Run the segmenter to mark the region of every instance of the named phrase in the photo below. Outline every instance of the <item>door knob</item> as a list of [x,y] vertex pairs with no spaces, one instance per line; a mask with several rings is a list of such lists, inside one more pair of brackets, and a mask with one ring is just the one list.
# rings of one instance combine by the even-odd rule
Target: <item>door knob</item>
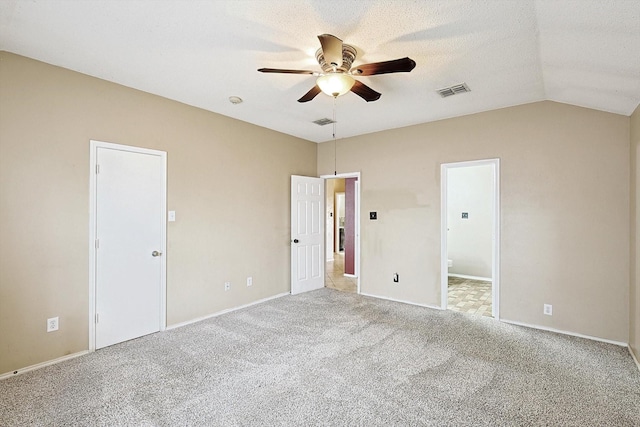
[[157,257],[162,255],[162,252],[160,251],[153,251],[152,254],[153,257]]
[[295,243],[299,243],[299,240],[298,239],[294,239],[293,242]]

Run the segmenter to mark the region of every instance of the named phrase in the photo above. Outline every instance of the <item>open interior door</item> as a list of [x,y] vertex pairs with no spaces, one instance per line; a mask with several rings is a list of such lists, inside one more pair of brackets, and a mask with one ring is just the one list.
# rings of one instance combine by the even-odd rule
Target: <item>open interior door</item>
[[324,179],[292,175],[291,182],[291,293],[296,294],[324,287]]

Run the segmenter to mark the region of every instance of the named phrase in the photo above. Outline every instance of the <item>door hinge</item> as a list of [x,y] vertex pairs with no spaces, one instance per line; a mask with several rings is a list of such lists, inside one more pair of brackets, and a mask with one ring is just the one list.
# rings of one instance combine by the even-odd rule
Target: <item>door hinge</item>
[[100,165],[98,164],[96,164],[96,169],[95,173],[98,174],[100,173]]
[[97,324],[99,321],[99,315],[97,312],[95,315],[95,323]]
[[95,249],[99,249],[99,239],[96,239],[95,242]]

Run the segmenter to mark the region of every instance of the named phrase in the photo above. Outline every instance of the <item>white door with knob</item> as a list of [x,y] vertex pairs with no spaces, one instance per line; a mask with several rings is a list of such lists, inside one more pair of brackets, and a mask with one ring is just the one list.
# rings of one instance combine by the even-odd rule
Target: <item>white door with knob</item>
[[95,223],[94,246],[95,303],[94,308],[94,327],[95,348],[97,349],[162,330],[165,326],[165,263],[166,153],[158,151],[92,141],[92,161],[95,165],[93,184],[95,188],[92,199],[95,204],[92,219]]
[[291,180],[291,293],[296,294],[313,290],[324,287],[324,210],[324,179],[292,175]]

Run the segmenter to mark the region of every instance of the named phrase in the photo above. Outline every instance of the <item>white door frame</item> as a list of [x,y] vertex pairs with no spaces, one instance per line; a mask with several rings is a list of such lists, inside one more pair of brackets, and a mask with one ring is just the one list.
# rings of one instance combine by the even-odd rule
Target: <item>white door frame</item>
[[489,165],[493,166],[494,178],[494,208],[492,242],[492,314],[495,319],[499,319],[500,259],[500,158],[489,159],[441,164],[441,309],[447,309],[448,287],[448,253],[447,236],[448,202],[447,191],[448,187],[447,176],[448,169],[465,167]]
[[[96,178],[97,160],[97,148],[114,149],[136,153],[156,155],[160,156],[163,162],[162,181],[162,221],[163,225],[161,239],[162,245],[161,252],[166,255],[166,234],[167,178],[167,153],[162,151],[129,146],[94,140],[90,140],[90,180],[89,233],[89,352],[96,350],[96,329],[95,324],[96,302],[96,225],[96,198],[97,182]],[[166,256],[162,256],[159,260],[161,264],[160,327],[160,331],[164,331],[166,327]]]
[[[355,274],[357,277],[357,294],[361,293],[360,257],[360,225],[361,221],[360,214],[361,210],[360,206],[361,202],[361,172],[352,172],[350,173],[332,174],[326,175],[322,175],[319,177],[325,179],[325,191],[326,189],[326,179],[343,178],[357,178],[355,189],[355,243],[354,266]],[[334,212],[334,219],[336,214]]]

